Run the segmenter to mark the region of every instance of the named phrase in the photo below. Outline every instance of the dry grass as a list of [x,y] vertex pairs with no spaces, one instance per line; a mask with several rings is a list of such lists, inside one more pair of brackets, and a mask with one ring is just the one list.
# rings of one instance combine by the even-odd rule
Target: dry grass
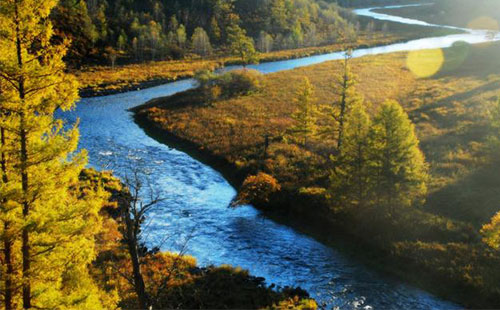
[[[407,53],[365,57],[352,60],[353,71],[358,75],[358,89],[370,103],[370,111],[374,112],[379,104],[387,98],[399,100],[415,124],[417,133],[430,168],[429,193],[422,210],[406,210],[392,223],[380,219],[379,212],[365,214],[361,211],[346,223],[346,229],[370,243],[382,242],[374,246],[390,250],[392,254],[383,259],[389,270],[467,305],[475,307],[490,307],[498,304],[500,293],[497,287],[500,276],[497,263],[499,259],[498,253],[485,248],[478,239],[478,230],[500,207],[500,160],[492,160],[487,140],[491,132],[488,109],[497,101],[500,91],[500,43],[468,47],[460,46],[445,51],[446,59],[440,71],[431,78],[417,78],[406,66]],[[295,109],[294,93],[306,75],[314,86],[318,103],[328,103],[334,99],[331,85],[341,66],[340,62],[334,61],[308,67],[267,75],[263,78],[264,90],[252,95],[205,104],[200,100],[192,101],[195,91],[157,100],[153,105],[141,111],[158,128],[199,145],[202,151],[220,156],[246,171],[256,170],[264,165],[264,170],[274,176],[289,193],[295,191],[304,192],[325,184],[327,167],[321,153],[332,143],[321,139],[314,141],[307,150],[292,144],[283,143],[281,138],[292,122],[290,116]],[[323,213],[318,206],[325,203],[323,199],[291,202],[297,209],[302,205],[305,213]],[[265,134],[273,137],[266,155],[264,152]]]
[[80,83],[83,90],[91,90],[96,93],[100,93],[118,91],[125,89],[139,88],[144,82],[158,80],[165,81],[172,81],[181,78],[192,77],[197,70],[208,69],[212,70],[221,66],[221,62],[214,60],[184,60],[182,61],[162,61],[128,65],[112,68],[108,66],[97,66],[86,68],[82,70],[74,72]]
[[[495,102],[500,91],[500,43],[471,47],[465,61],[457,67],[453,51],[447,51],[448,58],[440,72],[432,78],[419,79],[405,67],[406,53],[366,57],[352,60],[352,66],[358,77],[358,89],[371,104],[372,112],[385,99],[396,99],[403,105],[416,125],[417,133],[421,141],[421,146],[431,167],[430,195],[426,206],[427,210],[471,223],[477,226],[486,221],[499,207],[500,196],[494,189],[495,181],[500,182],[500,177],[490,176],[482,182],[466,181],[480,171],[487,161],[484,145],[488,132],[488,107]],[[295,109],[294,96],[297,87],[305,75],[315,87],[315,94],[318,103],[327,103],[334,100],[331,86],[334,78],[340,71],[340,62],[334,61],[326,63],[268,75],[264,77],[264,88],[260,93],[204,105],[182,104],[173,109],[160,105],[147,111],[151,120],[169,132],[200,145],[217,155],[222,156],[241,167],[250,166],[262,155],[265,136],[269,135],[278,142],[292,122],[290,116]],[[313,151],[329,146],[324,141],[316,141]],[[271,144],[271,151],[280,146]],[[490,193],[485,197],[476,197],[485,193]],[[478,206],[478,200],[485,203]],[[272,158],[277,161],[284,159]]]
[[[92,66],[73,72],[80,82],[83,96],[104,94],[132,90],[179,79],[192,77],[197,71],[205,69],[215,69],[225,65],[240,63],[238,58],[221,55],[216,55],[205,60],[195,56],[191,59],[168,61],[160,61],[112,67],[108,66]],[[361,33],[357,41],[353,46],[363,47],[388,44],[405,40],[433,35],[443,35],[451,31],[444,32],[428,27],[415,27],[411,26],[395,30],[385,34],[378,32],[372,35]],[[325,46],[301,48],[269,52],[260,55],[260,61],[265,62],[298,58],[344,50],[345,44],[333,44]]]

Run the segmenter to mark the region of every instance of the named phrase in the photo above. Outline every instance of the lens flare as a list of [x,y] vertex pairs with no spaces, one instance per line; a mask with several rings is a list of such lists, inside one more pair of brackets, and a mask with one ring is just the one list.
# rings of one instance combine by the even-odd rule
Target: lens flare
[[431,49],[425,50],[411,51],[407,57],[406,64],[409,70],[419,78],[424,78],[432,76],[440,70],[443,65],[444,61],[444,55],[442,49]]

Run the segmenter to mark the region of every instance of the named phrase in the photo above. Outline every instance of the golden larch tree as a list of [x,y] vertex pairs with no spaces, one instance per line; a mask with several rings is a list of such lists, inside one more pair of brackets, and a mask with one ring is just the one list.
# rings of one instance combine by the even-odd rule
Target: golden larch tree
[[317,133],[317,123],[318,111],[314,99],[314,90],[312,85],[307,77],[304,77],[302,83],[297,91],[295,101],[297,105],[297,109],[291,116],[295,122],[294,126],[289,129],[291,136],[300,144],[305,147],[310,139]]
[[69,41],[57,45],[52,43],[53,29],[48,17],[57,0],[0,0],[0,117],[1,139],[0,151],[1,167],[0,204],[1,236],[4,247],[1,261],[3,302],[5,309],[56,308],[61,309],[100,308],[99,293],[89,276],[87,267],[94,257],[94,236],[100,224],[98,213],[104,195],[99,192],[78,192],[78,177],[86,162],[86,153],[76,153],[79,133],[76,127],[65,128],[63,121],[54,118],[53,114],[58,109],[67,110],[73,107],[78,97],[78,86],[74,78],[66,73],[63,60]]

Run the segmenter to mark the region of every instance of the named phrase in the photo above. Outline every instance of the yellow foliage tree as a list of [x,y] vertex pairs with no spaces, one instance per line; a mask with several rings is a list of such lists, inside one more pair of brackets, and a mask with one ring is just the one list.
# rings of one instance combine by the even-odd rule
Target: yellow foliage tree
[[295,124],[289,131],[294,139],[295,137],[302,146],[306,146],[309,139],[315,135],[317,131],[317,121],[318,111],[314,101],[313,95],[314,91],[312,86],[308,78],[304,77],[302,84],[298,90],[295,100],[298,106],[297,110],[292,114],[292,118],[295,122]]
[[48,16],[58,1],[54,0],[2,0],[0,7],[0,103],[1,153],[0,216],[0,236],[4,247],[1,260],[3,304],[5,309],[55,308],[62,309],[101,309],[98,289],[89,277],[87,267],[94,257],[94,237],[100,222],[98,212],[105,194],[101,191],[78,191],[78,177],[86,162],[85,152],[76,153],[79,133],[76,127],[66,130],[62,121],[52,117],[56,109],[69,110],[77,99],[78,86],[73,77],[65,73],[65,66],[62,58],[66,52],[68,41],[58,46],[51,43],[53,32]]
[[483,242],[484,242],[490,246],[495,249],[499,249],[500,247],[500,212],[498,212],[492,217],[491,221],[483,226],[481,230],[481,234],[483,235]]

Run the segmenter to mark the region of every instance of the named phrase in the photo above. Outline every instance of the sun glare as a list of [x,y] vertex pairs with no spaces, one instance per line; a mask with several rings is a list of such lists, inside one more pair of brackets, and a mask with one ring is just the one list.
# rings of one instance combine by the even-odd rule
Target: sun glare
[[412,51],[408,54],[406,63],[408,68],[418,77],[424,78],[432,76],[438,72],[441,68],[444,62],[444,55],[442,49],[431,49],[425,50]]

